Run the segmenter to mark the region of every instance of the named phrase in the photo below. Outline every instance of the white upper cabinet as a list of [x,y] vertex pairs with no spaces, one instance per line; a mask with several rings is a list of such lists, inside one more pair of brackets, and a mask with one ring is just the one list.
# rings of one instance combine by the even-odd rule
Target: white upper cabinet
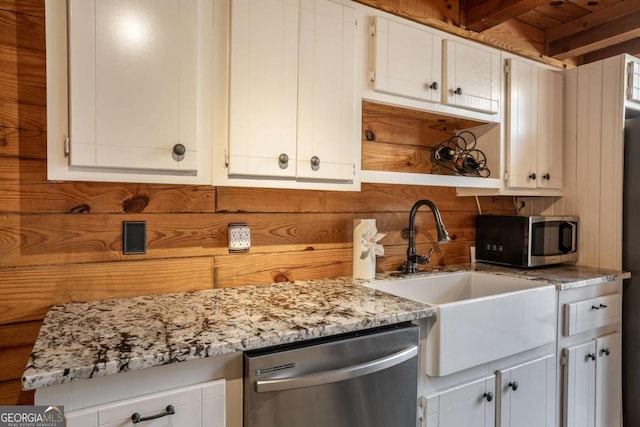
[[640,110],[640,59],[629,55],[624,58],[627,62],[626,95],[626,107],[630,108],[633,110]]
[[563,76],[561,72],[553,71],[531,63],[512,58],[506,60],[507,105],[506,118],[507,174],[506,179],[508,188],[562,190],[563,126]]
[[230,131],[229,175],[249,175],[295,177],[296,151],[298,40],[298,0],[233,0],[231,6],[231,68],[230,91]]
[[536,180],[538,188],[562,190],[563,186],[563,176],[564,118],[564,77],[562,72],[540,69],[538,80],[538,125],[539,129],[537,174],[540,178]]
[[371,74],[370,78],[375,91],[398,95],[425,101],[440,102],[442,81],[441,76],[441,55],[442,38],[429,31],[380,17],[375,17],[371,33],[373,46],[373,53]]
[[363,98],[371,101],[430,112],[474,119],[491,123],[501,122],[501,88],[500,51],[426,26],[397,16],[364,6],[359,6],[358,10],[365,25],[363,36],[364,49]]
[[445,70],[443,74],[444,78],[443,87],[443,102],[451,105],[494,114],[499,113],[500,103],[500,55],[499,51],[461,40],[445,39],[443,49]]
[[360,103],[360,97],[356,95],[355,77],[356,73],[355,26],[355,13],[353,9],[328,0],[301,0],[299,39],[297,155],[296,173],[298,178],[320,180],[353,181],[355,172],[356,140],[359,134],[361,118],[356,113],[356,103]]
[[[48,87],[62,83],[51,95],[59,95],[58,99],[51,99],[50,109],[60,106],[66,113],[51,112],[54,133],[49,135],[50,150],[49,175],[51,179],[68,179],[155,182],[210,183],[210,149],[211,141],[213,42],[213,6],[209,0],[69,0],[66,26],[59,23],[48,29],[47,39],[54,43],[66,34],[52,34],[58,28],[68,31],[68,50],[61,46],[48,47]],[[53,7],[62,7],[50,1],[47,5],[48,23]]]
[[640,102],[640,63],[633,61],[628,63],[628,87],[627,98],[632,101]]
[[[354,9],[342,3],[328,0],[233,0],[231,4],[230,99],[228,174],[229,178],[283,178],[293,181],[330,181],[355,183],[356,159],[359,155],[360,99],[356,91],[356,22]],[[270,186],[270,182],[265,180],[244,180],[244,184]],[[240,179],[225,181],[230,185],[243,185]]]

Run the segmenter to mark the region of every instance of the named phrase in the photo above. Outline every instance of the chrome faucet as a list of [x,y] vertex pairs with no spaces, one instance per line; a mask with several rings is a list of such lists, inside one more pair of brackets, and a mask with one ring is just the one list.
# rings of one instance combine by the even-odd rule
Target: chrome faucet
[[407,259],[401,268],[402,272],[406,274],[418,272],[418,264],[425,264],[429,263],[433,252],[433,247],[430,251],[428,256],[420,255],[416,255],[415,242],[415,217],[417,212],[420,207],[426,205],[430,207],[434,215],[436,226],[438,243],[446,243],[450,241],[450,239],[443,222],[439,210],[434,203],[429,200],[423,199],[415,203],[410,211],[409,224],[409,240],[407,252]]

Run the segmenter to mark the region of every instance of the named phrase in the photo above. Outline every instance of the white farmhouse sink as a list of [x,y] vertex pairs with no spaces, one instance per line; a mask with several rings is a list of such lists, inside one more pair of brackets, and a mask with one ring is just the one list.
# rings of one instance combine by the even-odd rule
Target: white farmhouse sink
[[554,286],[534,281],[478,272],[457,272],[370,283],[366,286],[409,299],[433,305],[437,308],[437,316],[429,320],[426,345],[427,351],[427,375],[442,376],[495,360],[555,341],[556,331],[556,291]]

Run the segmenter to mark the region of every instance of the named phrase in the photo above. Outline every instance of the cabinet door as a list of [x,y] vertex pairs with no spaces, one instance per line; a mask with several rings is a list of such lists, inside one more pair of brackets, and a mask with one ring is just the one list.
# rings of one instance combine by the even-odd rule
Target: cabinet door
[[356,142],[359,135],[360,122],[356,122],[356,94],[355,75],[356,69],[355,65],[356,57],[355,49],[356,21],[354,9],[328,0],[302,0],[300,5],[299,44],[297,153],[296,177],[305,179],[354,180]]
[[627,99],[631,101],[640,102],[640,62],[628,62],[628,80]]
[[497,372],[498,395],[498,421],[497,426],[505,427],[509,426],[516,427],[536,427],[553,426],[555,422],[555,356],[548,356],[515,367]]
[[549,70],[538,69],[538,98],[537,103],[538,133],[537,173],[538,179],[536,180],[538,188],[562,189],[563,183],[563,171],[562,167],[563,159],[564,127],[564,78],[562,73]]
[[506,70],[507,100],[506,127],[507,149],[507,185],[513,188],[535,188],[562,189],[563,133],[563,77],[561,73],[545,69],[530,63],[508,58],[505,63]]
[[[70,166],[77,167],[123,168],[158,170],[178,170],[186,173],[196,171],[199,145],[210,139],[205,123],[210,123],[211,85],[212,15],[210,2],[194,0],[69,0],[69,109]],[[175,144],[181,144],[187,150],[181,155],[174,154]]]
[[499,112],[500,88],[500,56],[499,52],[477,45],[445,39],[443,45],[445,69],[444,74],[445,79],[443,87],[443,102],[461,107],[495,114]]
[[296,161],[297,85],[298,73],[298,15],[299,9],[297,0],[233,0],[231,6],[229,144],[228,175],[252,176],[294,177]]
[[596,338],[597,359],[596,372],[596,395],[595,399],[596,423],[596,427],[619,427],[621,424],[621,393],[622,387],[621,383],[622,373],[621,364],[622,359],[621,354],[622,349],[621,336],[620,332]]
[[427,31],[379,17],[375,17],[373,36],[373,53],[372,68],[373,90],[426,101],[441,102],[441,47],[442,43],[441,38]]
[[528,63],[511,59],[506,59],[507,75],[507,100],[508,104],[506,134],[507,141],[508,187],[529,188],[536,188],[536,181],[532,178],[537,169],[538,119],[539,110],[538,105],[538,68]]
[[426,402],[425,415],[423,425],[429,426],[434,425],[441,427],[487,427],[494,426],[495,418],[495,376],[490,376],[480,380],[465,384],[425,398]]
[[596,341],[590,341],[585,343],[563,349],[564,364],[563,387],[563,409],[564,427],[593,427],[595,423],[596,357]]
[[97,409],[90,409],[88,410],[82,410],[66,412],[64,416],[65,416],[65,427],[98,427],[98,413]]

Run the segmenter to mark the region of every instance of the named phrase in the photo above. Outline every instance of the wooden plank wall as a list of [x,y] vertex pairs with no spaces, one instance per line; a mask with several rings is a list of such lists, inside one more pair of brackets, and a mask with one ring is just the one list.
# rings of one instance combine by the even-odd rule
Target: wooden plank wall
[[579,264],[609,269],[622,270],[622,253],[623,227],[622,221],[623,199],[624,143],[624,91],[625,65],[619,56],[592,63],[566,72],[567,100],[573,101],[566,103],[564,196],[561,200],[564,214],[580,216],[578,239]]
[[[439,207],[454,242],[436,248],[434,266],[469,261],[469,247],[474,240],[474,217],[477,208],[474,198],[456,198],[454,188],[382,185],[363,185],[361,192],[338,192],[79,182],[48,182],[46,178],[46,96],[44,10],[43,0],[0,0],[0,405],[32,403],[33,394],[20,392],[20,378],[45,313],[51,304],[145,294],[174,292],[351,274],[352,221],[358,218],[376,218],[379,230],[388,233],[384,240],[386,255],[379,260],[379,268],[393,270],[403,261],[407,241],[402,235],[412,203],[422,198],[432,199]],[[145,220],[148,228],[148,252],[144,255],[122,255],[122,221]],[[252,246],[250,254],[229,254],[227,250],[227,223],[246,221],[252,230]],[[432,215],[426,210],[418,216],[418,251],[426,254],[435,240]],[[481,198],[482,210],[489,212],[513,212],[512,198]],[[383,129],[394,123],[368,108],[363,129],[370,125]],[[397,138],[415,138],[410,127],[397,127]]]

